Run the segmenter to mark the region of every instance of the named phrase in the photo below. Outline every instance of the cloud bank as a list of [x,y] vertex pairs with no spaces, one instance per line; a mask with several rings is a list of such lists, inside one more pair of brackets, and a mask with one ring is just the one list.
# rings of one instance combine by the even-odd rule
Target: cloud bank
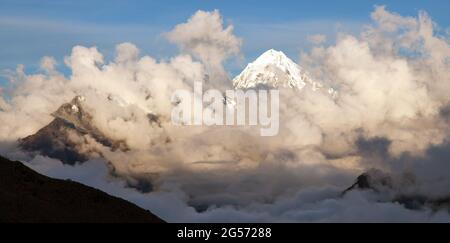
[[233,25],[224,26],[222,18],[218,10],[207,12],[199,10],[184,23],[178,25],[171,31],[166,34],[168,40],[178,45],[178,46],[182,51],[193,55],[194,57],[199,58],[206,67],[213,80],[226,81],[227,74],[222,65],[223,61],[231,56],[239,54],[240,48],[242,42],[240,38],[236,37],[233,33]]

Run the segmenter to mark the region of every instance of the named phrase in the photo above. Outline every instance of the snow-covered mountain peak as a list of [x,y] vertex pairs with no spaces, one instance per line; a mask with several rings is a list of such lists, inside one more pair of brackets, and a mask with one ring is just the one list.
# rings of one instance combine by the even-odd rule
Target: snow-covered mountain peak
[[281,67],[285,67],[294,64],[291,59],[290,59],[281,51],[277,51],[273,49],[270,49],[258,57],[252,64],[255,65],[262,65],[273,64]]
[[296,63],[286,56],[283,52],[270,49],[264,53],[253,62],[248,64],[246,68],[238,76],[233,79],[233,84],[235,88],[253,88],[262,85],[272,87],[288,87],[302,89],[306,84],[306,82],[312,82]]

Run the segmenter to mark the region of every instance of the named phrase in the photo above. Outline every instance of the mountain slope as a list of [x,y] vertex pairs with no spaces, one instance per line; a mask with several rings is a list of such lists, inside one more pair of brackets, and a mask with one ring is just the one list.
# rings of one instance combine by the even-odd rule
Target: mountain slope
[[417,182],[413,174],[406,174],[394,175],[375,169],[371,169],[358,176],[352,185],[342,192],[342,196],[352,191],[359,190],[369,190],[379,195],[383,195],[383,199],[389,201],[401,204],[406,208],[414,210],[420,210],[427,207],[433,210],[440,210],[444,209],[450,212],[450,196],[432,197],[427,196],[422,193],[409,190],[413,187],[417,186]]
[[119,198],[111,196],[101,191],[81,184],[76,182],[49,178],[34,171],[17,161],[10,161],[0,156],[0,222],[58,222],[62,223],[75,222],[104,222],[106,223],[123,222],[160,223],[165,222],[151,213],[129,202]]
[[27,151],[37,151],[41,154],[49,157],[58,159],[67,164],[73,164],[76,162],[83,162],[89,159],[90,153],[94,153],[97,151],[89,151],[83,149],[87,135],[104,146],[107,146],[114,150],[119,149],[126,150],[126,144],[122,141],[116,141],[107,137],[98,129],[92,125],[92,116],[84,107],[85,98],[81,96],[76,96],[71,101],[60,106],[52,115],[54,120],[34,134],[19,140],[20,147]]
[[307,83],[316,85],[299,66],[286,56],[283,52],[270,49],[264,53],[253,62],[248,64],[246,68],[236,77],[233,80],[233,84],[235,88],[243,89],[254,88],[261,85],[272,87],[287,87],[300,89],[304,87]]

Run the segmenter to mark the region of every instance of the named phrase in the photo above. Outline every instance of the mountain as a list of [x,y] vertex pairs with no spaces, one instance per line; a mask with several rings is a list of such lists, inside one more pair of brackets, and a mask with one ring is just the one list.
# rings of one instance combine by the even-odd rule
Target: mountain
[[[343,191],[343,194],[353,190],[372,190],[376,192],[384,191],[382,189],[394,190],[395,186],[394,180],[392,176],[384,172],[377,169],[371,169],[363,173],[357,177],[354,183],[350,187]],[[410,175],[408,183],[403,184],[414,184],[414,177]]]
[[246,68],[237,76],[233,80],[233,84],[236,89],[243,89],[254,88],[259,86],[274,87],[285,87],[301,89],[308,84],[312,85],[314,89],[319,88],[320,84],[312,81],[310,77],[302,70],[300,66],[287,57],[283,52],[270,49],[257,58],[254,62],[248,64]]
[[371,191],[380,196],[385,200],[403,205],[406,208],[413,210],[420,210],[426,207],[430,208],[433,210],[445,210],[450,211],[450,197],[430,197],[421,193],[416,192],[414,189],[419,183],[414,175],[407,173],[395,175],[381,171],[377,169],[371,169],[358,176],[352,185],[342,192],[342,196],[352,191],[361,190]]
[[[115,140],[107,136],[96,127],[92,121],[93,115],[86,106],[86,99],[82,96],[76,96],[69,102],[61,105],[56,111],[51,114],[54,118],[50,123],[39,130],[35,133],[19,140],[20,147],[26,151],[35,152],[53,158],[58,159],[67,164],[74,164],[77,162],[83,162],[100,153],[99,151],[93,151],[91,146],[84,146],[87,142],[88,136],[97,142],[113,150],[118,150],[126,151],[128,148],[125,141]],[[160,127],[159,117],[154,114],[147,114],[149,123],[153,123]],[[108,97],[109,102],[115,102],[113,100]]]
[[88,151],[81,149],[86,141],[85,135],[89,135],[98,142],[113,149],[125,149],[125,144],[120,141],[115,141],[107,137],[92,124],[92,116],[85,107],[85,98],[82,96],[76,96],[71,101],[60,106],[52,115],[54,118],[52,122],[42,128],[36,133],[19,140],[19,144],[25,151],[35,151],[41,154],[49,157],[58,159],[68,164],[72,164],[85,161],[89,159],[90,153],[95,151]]
[[58,223],[81,222],[91,222],[118,223],[122,222],[149,223],[162,223],[165,222],[150,212],[122,199],[111,196],[99,190],[68,180],[53,179],[42,175],[32,170],[20,162],[9,160],[0,156],[0,222],[53,222]]

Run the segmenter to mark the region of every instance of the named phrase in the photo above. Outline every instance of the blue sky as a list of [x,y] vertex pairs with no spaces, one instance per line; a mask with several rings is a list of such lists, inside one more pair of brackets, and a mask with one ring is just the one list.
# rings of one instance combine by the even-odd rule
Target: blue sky
[[69,54],[72,47],[78,44],[89,46],[97,46],[107,58],[113,54],[114,46],[118,43],[128,41],[136,44],[143,53],[159,58],[168,58],[177,52],[176,47],[168,43],[160,34],[168,31],[177,24],[186,21],[197,9],[208,10],[219,9],[226,23],[232,23],[235,27],[235,34],[244,40],[242,50],[244,59],[237,63],[229,64],[229,69],[232,74],[238,72],[243,65],[264,51],[270,48],[280,49],[296,60],[301,50],[309,48],[306,39],[307,35],[323,33],[331,37],[338,31],[355,32],[371,20],[369,15],[375,5],[386,5],[388,10],[405,15],[416,15],[419,10],[426,10],[438,25],[445,28],[450,25],[450,0],[419,1],[415,0],[379,1],[363,1],[359,0],[345,1],[274,1],[254,0],[226,1],[204,0],[197,1],[177,0],[154,1],[122,0],[87,1],[47,0],[0,0],[0,70],[13,69],[20,63],[25,65],[28,71],[36,70],[41,57],[45,55],[54,56],[60,64],[59,68],[64,71],[63,57]]

